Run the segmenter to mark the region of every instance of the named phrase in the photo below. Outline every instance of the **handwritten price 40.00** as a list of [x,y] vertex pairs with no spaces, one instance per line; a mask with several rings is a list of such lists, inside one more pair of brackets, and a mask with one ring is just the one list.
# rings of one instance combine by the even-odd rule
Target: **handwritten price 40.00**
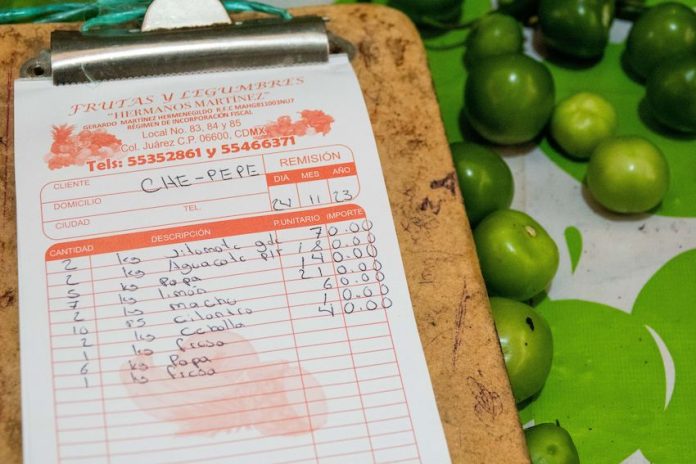
[[[210,159],[214,157],[219,151],[215,148],[206,148],[204,151],[200,148],[181,150],[131,156],[127,158],[127,166],[139,166],[188,159],[200,158],[204,156]],[[295,145],[295,136],[289,136],[287,137],[282,137],[259,140],[248,141],[241,143],[222,144],[220,147],[219,153],[223,155],[266,149],[283,147]]]

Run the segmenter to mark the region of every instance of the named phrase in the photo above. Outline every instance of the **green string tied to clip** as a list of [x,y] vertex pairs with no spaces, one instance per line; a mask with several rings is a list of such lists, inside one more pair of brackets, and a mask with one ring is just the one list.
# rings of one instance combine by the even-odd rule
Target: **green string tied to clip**
[[[152,0],[98,0],[86,3],[69,2],[30,7],[0,8],[0,24],[5,24],[29,22],[42,23],[61,22],[84,21],[81,30],[86,31],[98,28],[105,28],[142,20]],[[285,20],[292,20],[292,15],[286,10],[262,3],[250,1],[233,1],[225,0],[221,3],[229,13],[252,12],[258,12],[277,16]]]

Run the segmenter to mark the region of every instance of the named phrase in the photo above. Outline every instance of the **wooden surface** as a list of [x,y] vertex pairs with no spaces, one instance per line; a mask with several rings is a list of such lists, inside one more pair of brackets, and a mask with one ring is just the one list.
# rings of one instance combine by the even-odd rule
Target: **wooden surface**
[[[524,463],[529,462],[503,363],[475,253],[474,245],[458,189],[447,142],[427,67],[425,52],[417,32],[405,16],[394,10],[372,5],[346,5],[295,10],[295,14],[317,14],[331,18],[330,29],[354,43],[358,51],[353,64],[361,84],[377,140],[416,316],[451,454],[455,463]],[[14,186],[12,103],[12,83],[22,62],[48,46],[49,33],[56,25],[0,26],[0,195],[2,199],[2,217],[0,243],[0,403],[0,464],[21,463],[21,435],[16,255],[16,218]],[[44,308],[22,308],[41,317],[46,317]]]

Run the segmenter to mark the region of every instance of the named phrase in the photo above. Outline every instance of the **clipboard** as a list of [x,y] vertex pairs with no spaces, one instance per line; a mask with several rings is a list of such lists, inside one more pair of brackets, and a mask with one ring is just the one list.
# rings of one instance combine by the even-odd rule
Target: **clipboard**
[[[293,10],[295,17],[312,15],[328,18],[328,30],[354,46],[352,63],[361,85],[380,153],[413,305],[452,459],[456,463],[529,462],[519,421],[507,378],[475,252],[475,248],[462,203],[422,44],[415,28],[405,16],[395,10],[373,5],[347,5]],[[51,31],[66,26],[46,25],[0,26],[0,159],[0,190],[3,200],[3,222],[0,237],[0,299],[2,303],[0,344],[4,352],[4,362],[0,365],[2,398],[0,405],[0,461],[8,463],[21,462],[21,430],[17,293],[16,220],[13,167],[12,82],[17,78],[20,65],[46,48]]]

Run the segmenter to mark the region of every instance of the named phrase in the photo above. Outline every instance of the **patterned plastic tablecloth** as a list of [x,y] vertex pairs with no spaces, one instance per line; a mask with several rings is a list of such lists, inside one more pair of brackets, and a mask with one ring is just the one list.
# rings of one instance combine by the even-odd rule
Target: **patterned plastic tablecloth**
[[[561,266],[546,296],[535,306],[549,320],[554,336],[554,361],[547,383],[539,396],[519,411],[524,424],[559,421],[572,434],[583,463],[665,463],[684,464],[696,462],[693,427],[696,423],[696,211],[696,138],[673,138],[656,128],[643,109],[644,87],[627,77],[620,63],[630,23],[616,21],[611,32],[611,42],[602,60],[593,67],[571,70],[546,61],[555,79],[557,100],[581,91],[594,91],[613,103],[619,116],[619,134],[643,135],[661,148],[668,160],[672,176],[670,189],[662,205],[652,215],[622,216],[608,214],[592,201],[582,183],[586,170],[586,163],[572,161],[558,153],[545,138],[539,146],[497,148],[512,169],[516,185],[513,207],[527,212],[547,228],[561,250]],[[450,142],[464,139],[460,125],[465,76],[462,46],[442,50],[442,45],[461,42],[466,33],[460,32],[426,40],[435,84]],[[491,9],[489,0],[466,0],[464,17],[473,18]],[[534,32],[527,30],[527,52],[542,60],[532,45]],[[682,2],[696,8],[696,0]]]

